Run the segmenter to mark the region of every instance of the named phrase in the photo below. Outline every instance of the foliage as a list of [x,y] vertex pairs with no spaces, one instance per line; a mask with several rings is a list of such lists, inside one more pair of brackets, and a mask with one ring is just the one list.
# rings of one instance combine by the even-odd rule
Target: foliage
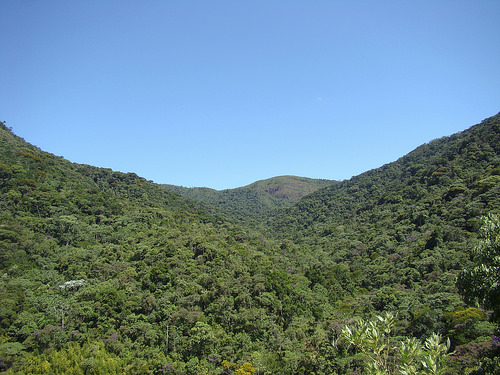
[[484,218],[484,222],[479,233],[480,242],[474,249],[472,253],[474,258],[474,266],[463,270],[458,276],[457,285],[459,291],[464,297],[467,303],[471,304],[478,303],[488,309],[494,310],[496,319],[500,319],[500,216],[491,214]]
[[422,343],[414,338],[407,338],[397,344],[393,333],[396,323],[395,316],[389,312],[382,316],[378,314],[374,320],[358,320],[354,326],[347,326],[342,329],[342,336],[349,344],[353,345],[365,355],[367,359],[366,369],[369,374],[445,374],[447,353],[450,347],[450,340],[445,344],[441,343],[441,336],[434,334]]
[[[242,366],[238,368],[237,369],[238,365],[234,363],[230,363],[229,361],[225,360],[221,362],[224,369],[226,373],[233,373],[236,375],[252,375],[256,371],[254,367],[250,362],[246,362],[241,365]],[[231,370],[235,369],[234,372]]]

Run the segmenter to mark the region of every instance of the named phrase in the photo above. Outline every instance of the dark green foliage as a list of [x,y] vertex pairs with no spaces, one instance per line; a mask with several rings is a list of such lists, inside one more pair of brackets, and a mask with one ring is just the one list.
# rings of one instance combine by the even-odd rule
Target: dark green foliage
[[[133,373],[219,374],[254,368],[256,373],[322,374],[355,372],[362,362],[349,348],[335,344],[343,326],[356,317],[367,318],[386,310],[397,313],[399,321],[395,334],[424,340],[434,332],[451,339],[453,348],[463,351],[464,368],[486,372],[497,363],[497,351],[485,349],[495,333],[495,325],[489,319],[489,312],[466,306],[455,289],[458,272],[473,265],[468,252],[476,245],[482,216],[500,211],[499,171],[500,119],[497,115],[464,132],[426,144],[397,161],[348,180],[337,182],[284,177],[262,181],[243,188],[220,192],[188,190],[197,201],[173,193],[134,174],[72,163],[25,143],[2,124],[0,128],[0,369],[15,373]],[[452,370],[461,367],[460,358],[453,359]]]
[[480,242],[474,249],[473,254],[475,263],[473,267],[469,267],[463,270],[459,275],[457,282],[457,286],[460,292],[468,303],[478,303],[482,306],[487,308],[493,310],[495,319],[500,319],[500,217],[492,214],[485,218],[479,234]]

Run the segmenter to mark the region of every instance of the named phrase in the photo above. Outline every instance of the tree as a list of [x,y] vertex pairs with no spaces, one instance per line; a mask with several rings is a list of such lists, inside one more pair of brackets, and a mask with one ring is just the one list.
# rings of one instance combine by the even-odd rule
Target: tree
[[368,373],[373,375],[392,374],[414,375],[419,374],[444,374],[450,343],[449,338],[446,344],[441,342],[441,337],[434,333],[423,343],[415,338],[408,338],[398,344],[392,334],[394,328],[396,324],[396,319],[394,315],[386,312],[385,316],[377,316],[372,321],[360,320],[352,327],[347,326],[342,329],[341,335],[349,344],[354,346],[363,353],[366,359],[366,368]]
[[222,366],[224,369],[224,373],[229,374],[233,373],[232,370],[235,369],[234,372],[235,375],[252,375],[256,371],[254,367],[251,362],[246,362],[238,369],[235,368],[239,366],[235,363],[232,363],[226,360],[222,360]]
[[480,229],[479,234],[480,242],[472,251],[475,263],[473,267],[462,270],[457,279],[457,287],[466,302],[470,304],[478,304],[487,309],[492,309],[496,320],[500,320],[500,216],[491,214],[483,219],[483,225]]
[[235,371],[235,375],[252,375],[255,371],[255,369],[253,365],[249,362],[245,362],[240,368]]

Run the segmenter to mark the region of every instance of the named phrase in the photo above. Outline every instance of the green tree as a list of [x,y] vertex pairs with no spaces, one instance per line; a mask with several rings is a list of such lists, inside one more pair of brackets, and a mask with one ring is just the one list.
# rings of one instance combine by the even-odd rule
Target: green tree
[[450,346],[450,340],[445,344],[441,342],[441,337],[433,333],[423,344],[417,338],[408,338],[398,344],[393,334],[396,323],[395,315],[386,312],[385,316],[377,316],[372,320],[359,320],[353,327],[347,326],[342,329],[341,335],[349,344],[354,346],[365,355],[366,369],[368,374],[402,374],[406,375],[421,374],[430,374],[434,375],[443,374],[446,366],[447,353]]
[[474,263],[473,267],[462,270],[457,279],[457,287],[466,302],[470,304],[479,304],[487,309],[492,309],[496,320],[500,319],[500,216],[491,214],[483,219],[483,225],[480,229],[479,233],[480,243],[473,249]]
[[245,362],[240,368],[235,371],[235,375],[252,375],[255,371],[255,369],[253,365],[249,362]]

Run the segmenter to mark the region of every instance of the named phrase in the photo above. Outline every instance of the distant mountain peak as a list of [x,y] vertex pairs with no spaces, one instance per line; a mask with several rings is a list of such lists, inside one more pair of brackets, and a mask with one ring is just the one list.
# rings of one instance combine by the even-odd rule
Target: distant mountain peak
[[222,209],[242,219],[246,219],[260,215],[278,208],[288,207],[296,203],[306,196],[322,188],[330,185],[336,181],[331,180],[317,179],[287,175],[260,180],[245,186],[233,189],[228,189],[219,191],[207,188],[186,188],[173,185],[163,185],[166,189],[192,199],[209,204]]

